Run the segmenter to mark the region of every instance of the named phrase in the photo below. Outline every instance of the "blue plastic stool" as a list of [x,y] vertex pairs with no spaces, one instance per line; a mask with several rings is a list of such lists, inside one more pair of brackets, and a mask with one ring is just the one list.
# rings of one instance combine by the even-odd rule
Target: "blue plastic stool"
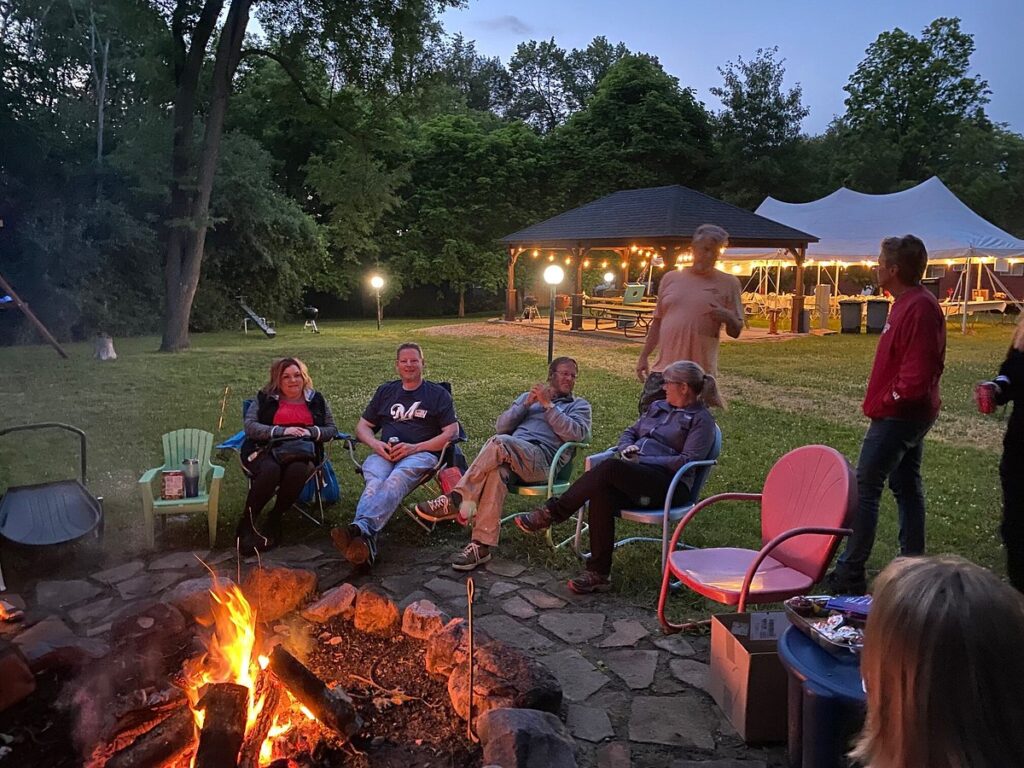
[[843,768],[849,764],[846,758],[852,738],[861,730],[864,720],[866,696],[863,690],[858,657],[851,654],[848,659],[835,657],[820,647],[795,627],[789,627],[778,640],[778,652],[783,666],[789,674],[788,701],[788,735],[787,744],[789,764],[794,768]]

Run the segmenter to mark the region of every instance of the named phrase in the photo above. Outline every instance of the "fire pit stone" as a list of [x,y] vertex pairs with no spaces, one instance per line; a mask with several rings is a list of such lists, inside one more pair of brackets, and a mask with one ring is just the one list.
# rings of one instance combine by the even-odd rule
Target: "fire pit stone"
[[[474,714],[478,719],[481,714],[493,709],[504,708],[521,708],[544,711],[557,714],[561,706],[563,695],[559,682],[545,666],[522,652],[499,641],[493,641],[475,649],[474,692]],[[453,707],[460,717],[466,719],[469,715],[469,662],[467,658],[456,666],[449,677],[448,690]]]
[[33,692],[36,687],[35,678],[28,666],[28,662],[17,646],[7,641],[0,639],[0,679],[3,683],[0,687],[0,712],[20,701]]
[[477,732],[483,746],[483,765],[491,764],[509,768],[525,768],[542,765],[546,768],[576,768],[575,746],[560,720],[551,713],[528,709],[500,708],[487,712],[478,719]]
[[402,619],[402,631],[410,637],[421,640],[425,640],[435,633],[441,631],[449,618],[432,601],[423,599],[413,602],[406,607]]
[[[208,617],[210,613],[211,596],[210,591],[214,585],[212,576],[204,576],[183,581],[164,594],[163,601],[172,605],[190,618]],[[220,578],[219,582],[228,586],[234,584],[230,579]]]
[[317,577],[313,571],[295,568],[277,567],[265,567],[252,570],[244,580],[242,588],[250,604],[257,610],[260,622],[273,622],[290,613],[303,603],[316,591]]
[[397,632],[400,618],[398,609],[393,600],[376,587],[370,584],[359,589],[356,599],[354,625],[358,630],[372,634],[390,636]]
[[302,617],[313,623],[324,623],[336,616],[340,615],[346,619],[351,619],[354,614],[357,591],[354,586],[346,582],[324,593],[319,600],[308,606],[301,613]]
[[[425,665],[428,673],[441,677],[448,677],[454,668],[468,658],[468,628],[465,618],[458,617],[450,620],[442,629],[430,636],[427,640]],[[492,640],[489,636],[477,630],[475,634],[475,644],[480,646]]]

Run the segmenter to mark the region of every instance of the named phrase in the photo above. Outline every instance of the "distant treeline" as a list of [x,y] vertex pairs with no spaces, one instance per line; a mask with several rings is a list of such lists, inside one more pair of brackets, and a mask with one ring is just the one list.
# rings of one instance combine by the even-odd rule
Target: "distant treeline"
[[[507,257],[495,240],[525,225],[620,189],[678,183],[752,209],[767,195],[795,203],[817,198],[843,185],[868,193],[896,192],[936,174],[983,217],[1024,236],[1024,137],[987,119],[988,83],[969,72],[973,41],[955,19],[937,19],[917,36],[897,29],[880,34],[846,84],[846,110],[821,136],[806,136],[800,86],[784,84],[784,52],[766,48],[720,66],[719,105],[702,105],[689,87],[664,71],[654,52],[635,52],[599,36],[582,50],[562,50],[554,40],[524,42],[508,63],[478,54],[472,42],[446,35],[437,21],[444,0],[381,4],[364,1],[317,4],[263,0],[22,0],[0,6],[0,270],[59,338],[80,338],[100,330],[121,334],[164,332],[164,348],[182,348],[166,321],[172,304],[193,331],[238,323],[238,295],[268,316],[286,320],[312,299],[343,315],[362,312],[368,272],[379,269],[387,278],[385,298],[393,315],[411,308],[449,312],[485,307],[505,286]],[[202,264],[192,297],[170,244],[177,238]],[[0,314],[0,341],[34,338],[13,311]],[[261,22],[262,39],[230,38],[251,13]]]

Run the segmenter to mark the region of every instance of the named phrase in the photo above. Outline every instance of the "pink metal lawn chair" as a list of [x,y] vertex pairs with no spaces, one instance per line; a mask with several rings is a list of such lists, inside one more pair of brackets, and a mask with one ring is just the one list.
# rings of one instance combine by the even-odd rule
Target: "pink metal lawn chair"
[[[667,619],[665,609],[671,581],[675,579],[702,595],[725,605],[736,605],[742,613],[748,603],[768,603],[805,593],[823,577],[841,538],[851,533],[848,527],[857,503],[856,481],[849,463],[838,451],[823,444],[799,447],[781,457],[770,470],[761,493],[722,493],[699,502],[677,525],[669,547],[670,555],[664,571],[658,607],[658,618],[665,632],[672,633],[698,626],[701,622],[674,624]],[[699,512],[720,501],[760,501],[762,545],[759,551],[728,547],[700,549],[676,550],[676,545],[684,530]]]

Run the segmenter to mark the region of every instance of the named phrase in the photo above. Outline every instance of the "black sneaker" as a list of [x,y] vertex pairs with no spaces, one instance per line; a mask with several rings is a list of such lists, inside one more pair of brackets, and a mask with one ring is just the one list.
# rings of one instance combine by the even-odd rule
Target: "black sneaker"
[[867,582],[865,576],[855,577],[845,576],[834,570],[828,573],[822,583],[825,591],[833,596],[844,595],[848,595],[859,596],[867,593]]
[[543,531],[550,527],[553,521],[552,512],[545,506],[540,506],[530,512],[525,514],[517,515],[514,519],[516,526],[526,533],[535,533]]

